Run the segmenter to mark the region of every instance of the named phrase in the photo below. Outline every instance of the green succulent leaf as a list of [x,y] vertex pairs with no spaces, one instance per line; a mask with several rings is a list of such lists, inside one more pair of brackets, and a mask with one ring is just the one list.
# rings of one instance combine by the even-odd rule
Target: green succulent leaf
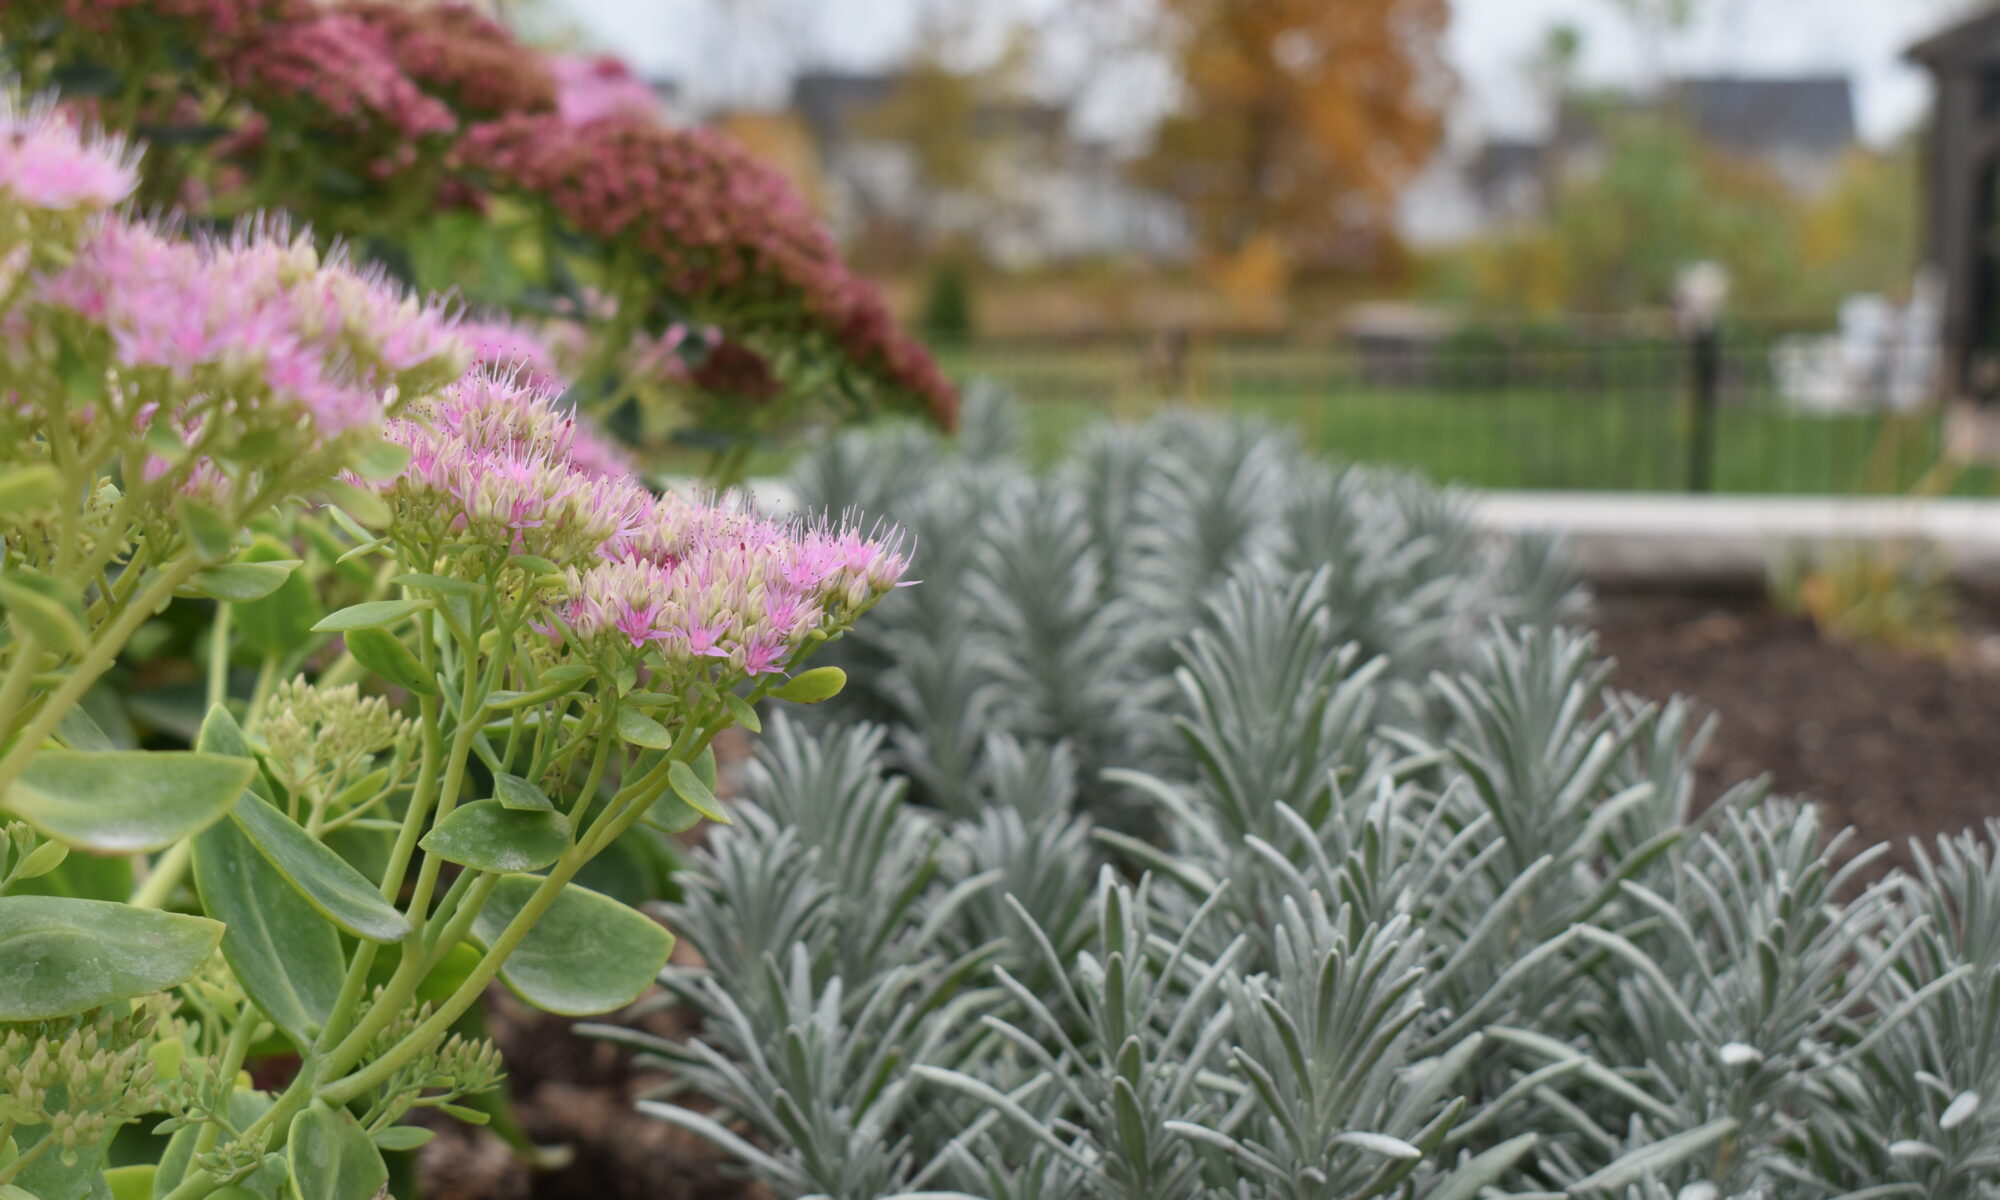
[[493,798],[506,808],[523,812],[548,811],[554,808],[553,802],[540,788],[525,778],[504,772],[496,772],[494,777],[495,785],[495,794]]
[[393,577],[391,582],[414,590],[447,596],[472,597],[481,593],[480,586],[468,581],[429,573],[405,573]]
[[202,561],[212,563],[219,562],[228,556],[236,538],[239,527],[226,516],[212,508],[184,497],[179,504],[180,522],[189,544]]
[[226,924],[220,949],[243,990],[283,1034],[303,1051],[319,1033],[337,1001],[346,967],[338,931],[250,842],[233,821],[213,825],[194,840],[193,871],[205,911]]
[[[293,570],[274,592],[261,599],[237,604],[233,618],[245,642],[266,658],[287,654],[305,643],[312,626],[324,612],[311,580],[304,571]],[[291,548],[267,535],[259,535],[241,557],[245,563],[283,562],[293,557]]]
[[617,727],[619,735],[624,741],[647,749],[664,750],[669,749],[673,743],[672,734],[658,721],[635,708],[619,708],[617,715]]
[[[634,1001],[652,982],[672,951],[674,936],[650,918],[605,895],[571,884],[565,886],[523,939],[500,971],[501,979],[526,1002],[545,1011],[568,1016],[596,1015],[616,1010]],[[511,875],[501,879],[473,925],[473,937],[490,948],[545,881],[535,876]]]
[[312,626],[312,632],[346,632],[354,630],[378,628],[396,623],[417,613],[434,608],[434,602],[427,600],[384,600],[363,602],[334,612],[321,619]]
[[388,1185],[388,1170],[376,1146],[353,1115],[316,1099],[292,1121],[285,1149],[290,1171],[291,1186],[300,1200],[374,1200]]
[[710,785],[686,762],[675,761],[668,768],[668,781],[676,795],[690,807],[712,821],[725,825],[732,823],[726,811],[717,800]]
[[522,811],[509,808],[498,800],[482,800],[459,806],[439,822],[419,843],[423,850],[460,865],[491,872],[524,872],[542,869],[555,862],[570,845],[570,827],[567,818],[553,811]]
[[437,690],[436,683],[413,652],[397,637],[379,628],[360,628],[345,632],[343,636],[346,649],[359,663],[386,681],[419,695],[434,695]]
[[806,705],[818,704],[839,695],[846,685],[846,673],[840,667],[824,666],[802,672],[768,694],[775,699]]
[[206,568],[194,576],[183,590],[191,595],[235,603],[247,603],[264,599],[278,592],[303,562],[295,558],[271,561],[226,563]]
[[8,965],[0,974],[0,1022],[49,1020],[172,988],[194,976],[223,935],[223,924],[210,919],[135,907],[115,902],[40,896],[0,896],[0,960]]
[[0,606],[4,606],[16,638],[32,635],[45,646],[60,653],[77,654],[88,648],[91,640],[74,597],[64,595],[52,581],[33,575],[10,573],[0,576]]
[[313,837],[281,811],[252,792],[245,791],[230,814],[233,822],[263,857],[277,870],[315,910],[351,935],[380,943],[398,942],[410,932],[409,920],[382,896],[371,882],[337,853]]
[[48,835],[76,847],[108,853],[131,853],[161,849],[197,832],[219,819],[255,776],[255,762],[202,752],[44,750],[32,760],[0,804]]
[[44,508],[54,502],[62,493],[63,474],[51,463],[36,463],[18,466],[0,473],[0,514],[12,514]]

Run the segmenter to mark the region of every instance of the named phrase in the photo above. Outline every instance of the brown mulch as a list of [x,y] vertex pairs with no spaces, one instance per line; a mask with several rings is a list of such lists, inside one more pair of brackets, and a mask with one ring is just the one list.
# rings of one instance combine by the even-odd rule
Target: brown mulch
[[1720,720],[1697,775],[1704,802],[1738,781],[1769,773],[1774,791],[1816,800],[1829,811],[1830,825],[1855,827],[1863,843],[1891,842],[1891,862],[1908,862],[1908,840],[1959,832],[2000,815],[2000,634],[1991,605],[1969,601],[1961,644],[1942,657],[1824,639],[1809,621],[1776,613],[1756,597],[1722,595],[1707,597],[1608,597],[1595,615],[1602,651],[1618,661],[1613,685],[1652,699],[1687,694]]
[[[741,1172],[708,1142],[637,1112],[633,1101],[665,1081],[662,1075],[638,1069],[625,1049],[577,1035],[570,1020],[533,1011],[496,988],[488,994],[488,1026],[505,1059],[514,1117],[547,1159],[538,1169],[492,1132],[443,1119],[433,1125],[439,1135],[418,1157],[419,1186],[425,1200],[756,1200],[767,1194],[745,1183]],[[678,1039],[688,1035],[685,1014],[666,1010],[636,1022],[646,1031]]]

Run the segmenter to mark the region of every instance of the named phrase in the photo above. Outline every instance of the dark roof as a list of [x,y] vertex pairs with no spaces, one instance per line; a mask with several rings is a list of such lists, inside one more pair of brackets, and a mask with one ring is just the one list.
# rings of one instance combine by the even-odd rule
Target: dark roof
[[1543,143],[1518,139],[1494,138],[1483,143],[1472,156],[1466,169],[1475,187],[1483,190],[1500,186],[1511,178],[1522,176],[1539,176],[1542,170],[1546,149]]
[[1695,77],[1680,79],[1675,88],[1675,102],[1705,142],[1740,152],[1765,152],[1783,148],[1798,148],[1834,153],[1856,142],[1856,127],[1851,87],[1846,76],[1833,75],[1784,78]]
[[1904,53],[1907,59],[1936,69],[1948,61],[2000,57],[2000,6],[1952,25],[1909,47]]
[[840,140],[855,115],[889,101],[903,82],[900,74],[815,71],[802,73],[795,78],[792,86],[791,107],[806,123],[816,141],[823,145]]
[[[890,100],[905,81],[902,72],[871,73],[818,71],[802,73],[793,80],[790,108],[801,116],[819,145],[826,146],[842,141],[857,116]],[[969,136],[988,137],[1015,133],[1046,137],[1061,136],[1067,124],[1067,110],[1060,105],[1024,101],[997,101],[979,104],[970,114]]]

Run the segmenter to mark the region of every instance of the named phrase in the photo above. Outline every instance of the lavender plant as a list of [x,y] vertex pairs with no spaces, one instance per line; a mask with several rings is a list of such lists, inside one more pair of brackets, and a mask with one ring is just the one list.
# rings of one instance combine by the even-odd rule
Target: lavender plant
[[[1090,535],[1030,588],[964,545],[917,564],[957,585],[979,579],[977,605],[898,596],[842,654],[884,675],[814,714],[752,778],[739,827],[714,831],[672,916],[709,959],[662,977],[705,1021],[685,1043],[620,1032],[718,1108],[662,1095],[646,1111],[716,1140],[782,1197],[1592,1197],[1638,1200],[1992,1194],[2000,1178],[1988,1052],[2000,1015],[1993,979],[1994,829],[1945,841],[1904,876],[1823,829],[1814,809],[1738,785],[1697,813],[1693,766],[1707,731],[1685,701],[1651,704],[1616,691],[1589,635],[1564,627],[1568,579],[1548,544],[1485,544],[1446,500],[1396,476],[1310,468],[1254,433],[1177,420],[1099,438],[1042,485],[1044,506],[1076,497]],[[800,490],[943,523],[969,513],[970,540],[1071,546],[1076,528],[1048,529],[1006,503],[963,505],[962,496],[1004,496],[1024,477],[1004,461],[960,459],[902,435],[885,435],[890,472],[866,479],[858,442],[830,447],[806,465]],[[1083,646],[1154,701],[1066,726],[1018,708],[1022,666]],[[841,935],[735,922],[779,873],[820,922],[918,888],[884,955],[815,952]],[[851,1064],[897,1064],[892,1102],[873,1108],[854,1074],[806,1071],[761,1049],[807,1043],[834,1028]],[[900,803],[913,848],[873,858],[860,884],[820,830],[893,827],[882,812]],[[924,672],[946,663],[975,679],[951,713],[917,708]],[[1203,563],[1221,564],[1195,615],[1163,644],[1187,596],[1160,594],[1167,578],[1204,579]],[[1129,615],[1106,633],[1076,625],[1071,587]],[[779,991],[748,976],[784,965],[788,1004],[735,1002]],[[1238,495],[1246,461],[1269,483],[1261,502]]]
[[[491,1047],[452,1030],[495,979],[552,1013],[601,1013],[627,1004],[650,984],[674,944],[666,928],[577,878],[638,827],[675,831],[726,815],[715,801],[713,739],[728,727],[758,728],[760,700],[817,702],[839,691],[841,672],[802,664],[896,585],[905,567],[896,545],[826,521],[774,524],[736,505],[654,495],[601,452],[550,392],[517,371],[473,369],[455,317],[269,221],[199,238],[129,213],[136,155],[45,107],[0,109],[0,528],[6,639],[0,650],[0,1084],[0,1196],[66,1200],[107,1194],[106,1147],[121,1126],[157,1117],[155,1162],[116,1177],[121,1193],[191,1200],[219,1193],[372,1200],[387,1182],[382,1150],[414,1147],[429,1135],[403,1119],[425,1108],[477,1119],[460,1101],[494,1086],[502,1068]],[[188,751],[121,747],[88,702],[130,641],[182,602],[208,607],[207,708]],[[297,1072],[276,1091],[261,1090],[241,1071],[253,1048],[276,1038],[297,1054]],[[249,697],[234,696],[229,666],[239,648],[262,664]],[[300,582],[305,554],[334,560],[322,590]],[[96,866],[107,855],[130,859],[129,890]]]

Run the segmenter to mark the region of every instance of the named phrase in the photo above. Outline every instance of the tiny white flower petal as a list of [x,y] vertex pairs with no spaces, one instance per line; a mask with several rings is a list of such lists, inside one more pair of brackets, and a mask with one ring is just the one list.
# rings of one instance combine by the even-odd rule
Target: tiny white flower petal
[[1732,1067],[1752,1065],[1762,1061],[1764,1055],[1754,1047],[1740,1042],[1730,1042],[1720,1047],[1718,1054],[1724,1064]]
[[1981,1099],[1978,1093],[1968,1091],[1958,1094],[1946,1109],[1939,1122],[1941,1129],[1950,1130],[1965,1122],[1976,1114],[1979,1108]]
[[1942,1155],[1936,1148],[1925,1142],[1918,1140],[1901,1140],[1891,1144],[1887,1151],[1893,1156],[1901,1158],[1912,1158],[1929,1157],[1942,1159]]
[[1714,1183],[1702,1181],[1687,1185],[1680,1189],[1676,1196],[1676,1200],[1717,1200],[1720,1194],[1719,1188]]

